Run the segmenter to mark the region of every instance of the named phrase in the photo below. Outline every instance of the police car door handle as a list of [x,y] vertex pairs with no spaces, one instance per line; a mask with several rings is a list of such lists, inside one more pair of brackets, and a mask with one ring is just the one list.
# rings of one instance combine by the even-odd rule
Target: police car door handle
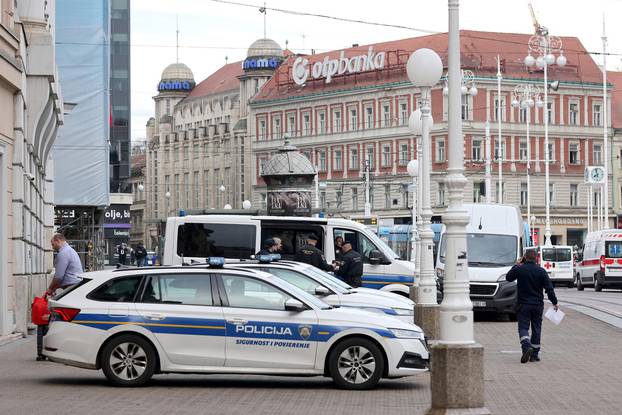
[[248,321],[243,319],[237,318],[233,318],[235,319],[228,319],[227,322],[231,324],[240,325],[245,325],[247,322]]
[[163,320],[167,317],[163,314],[157,313],[149,313],[145,315],[146,318],[152,320]]

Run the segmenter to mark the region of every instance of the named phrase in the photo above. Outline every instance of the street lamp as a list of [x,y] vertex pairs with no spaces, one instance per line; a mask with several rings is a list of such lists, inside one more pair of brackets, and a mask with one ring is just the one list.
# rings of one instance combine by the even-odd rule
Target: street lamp
[[411,242],[411,256],[410,254],[411,261],[417,262],[417,257],[418,231],[417,226],[418,222],[417,217],[418,217],[417,210],[417,177],[419,173],[419,164],[418,160],[414,159],[409,161],[407,165],[407,170],[408,174],[412,177],[412,194],[413,198],[412,211]]
[[[548,29],[544,27],[539,27],[536,35],[531,36],[528,43],[529,52],[524,61],[525,65],[530,68],[536,67],[543,70],[544,76],[544,118],[545,140],[544,146],[545,154],[545,238],[544,245],[551,245],[550,210],[549,171],[550,158],[548,134],[549,117],[548,108],[548,66],[556,64],[560,67],[564,67],[568,61],[563,54],[561,38],[549,35]],[[536,53],[537,59],[531,54]],[[554,53],[558,54],[557,58]]]
[[[429,120],[431,109],[431,88],[439,82],[443,71],[443,64],[437,53],[430,49],[422,48],[412,53],[407,62],[407,74],[409,79],[421,92],[421,117],[422,157],[421,161],[422,167],[420,176],[421,186],[421,219],[422,225],[419,233],[420,241],[420,270],[417,288],[417,296],[415,316],[415,321],[427,333],[429,338],[438,339],[438,310],[436,284],[434,276],[433,240],[434,234],[431,228],[431,222],[432,212],[430,204],[431,142],[429,133],[430,127]],[[415,124],[417,116],[414,116],[413,124]]]
[[484,406],[484,366],[483,362],[484,348],[474,340],[472,304],[469,295],[468,258],[466,228],[469,222],[469,215],[463,206],[464,192],[467,180],[464,174],[464,144],[462,131],[459,12],[459,0],[448,0],[448,149],[448,165],[446,182],[449,193],[449,203],[443,218],[446,228],[444,244],[446,253],[445,258],[444,297],[440,307],[440,338],[431,348],[431,409],[428,413],[448,413],[447,409],[453,409],[463,413],[489,413]]
[[217,202],[217,208],[220,208],[224,193],[226,189],[227,188],[223,185],[220,185],[218,189],[219,193],[219,199]]
[[527,213],[528,223],[530,222],[531,216],[530,201],[531,197],[530,178],[530,161],[531,155],[530,134],[531,107],[542,108],[544,104],[540,97],[540,88],[533,84],[520,84],[515,87],[512,103],[512,106],[525,111],[526,133],[526,145],[527,157],[526,161],[527,179],[526,183],[527,187],[527,198],[526,202],[527,206]]
[[533,216],[530,216],[529,220],[530,238],[532,242],[532,245],[535,245],[533,238],[534,236],[535,225],[536,219],[535,215],[531,215]]
[[138,187],[137,187],[140,192],[142,192],[144,189],[144,185],[141,183],[139,183]]
[[166,216],[168,217],[170,210],[170,202],[171,194],[169,190],[167,190],[164,195],[166,199]]
[[251,209],[252,205],[250,201],[248,200],[244,200],[242,204],[242,208],[245,210],[247,210]]

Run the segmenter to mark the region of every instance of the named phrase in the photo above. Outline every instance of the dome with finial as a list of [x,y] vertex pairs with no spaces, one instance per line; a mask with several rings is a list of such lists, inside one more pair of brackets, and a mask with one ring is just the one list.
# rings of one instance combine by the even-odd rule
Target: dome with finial
[[271,157],[264,165],[261,174],[262,177],[287,176],[315,176],[316,171],[310,160],[295,147],[286,141],[283,147],[279,148],[278,152]]
[[188,66],[182,63],[174,63],[167,66],[162,73],[161,79],[158,85],[158,91],[163,92],[189,92],[194,88],[195,84],[193,72],[191,70]]
[[283,58],[283,51],[279,44],[271,39],[263,38],[259,39],[252,43],[247,52],[247,58],[258,57],[276,57]]

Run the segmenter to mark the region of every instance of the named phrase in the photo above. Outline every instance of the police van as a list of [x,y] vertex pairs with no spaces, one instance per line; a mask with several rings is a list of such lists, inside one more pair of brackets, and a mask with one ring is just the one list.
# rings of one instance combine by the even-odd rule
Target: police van
[[[516,282],[508,282],[505,278],[507,273],[511,268],[522,256],[527,243],[523,230],[523,220],[519,209],[515,206],[495,204],[465,204],[464,207],[468,212],[470,220],[466,230],[468,267],[470,286],[470,296],[474,310],[487,311],[492,311],[503,314],[508,314],[511,318],[515,318],[514,304],[516,299]],[[443,227],[436,268],[437,276],[441,284],[444,277],[447,241],[445,227]]]
[[283,280],[265,272],[225,265],[224,258],[209,258],[206,266],[163,267],[110,270],[85,273],[82,281],[49,301],[51,315],[49,329],[43,340],[43,353],[50,361],[87,369],[102,370],[110,382],[119,386],[136,386],[144,384],[154,375],[161,373],[193,373],[258,374],[307,376],[330,376],[339,387],[347,389],[370,389],[381,379],[414,375],[427,370],[429,355],[424,334],[419,327],[383,313],[375,313],[355,308],[333,307]]
[[537,264],[545,268],[551,280],[555,285],[562,284],[566,285],[570,288],[574,287],[574,256],[573,247],[569,246],[556,245],[552,246],[539,246],[526,248],[529,250],[534,250],[536,253],[536,260]]
[[283,259],[293,260],[296,252],[306,243],[307,236],[312,233],[319,237],[316,247],[323,251],[327,262],[331,263],[335,258],[335,238],[340,237],[352,243],[353,249],[361,254],[364,264],[363,287],[385,290],[407,296],[414,281],[415,268],[413,263],[400,259],[398,255],[370,229],[364,225],[350,220],[331,218],[258,216],[243,215],[190,215],[179,217],[169,217],[167,221],[165,243],[163,257],[163,265],[178,265],[194,261],[203,262],[207,257],[215,256],[233,259],[247,259],[259,251],[264,240],[268,238],[277,237],[282,240],[283,247],[280,253]]
[[595,291],[602,291],[603,288],[622,288],[622,230],[618,229],[610,229],[591,232],[587,235],[582,251],[579,255],[579,260],[576,267],[576,285],[578,290],[582,291],[586,286],[590,287],[594,287]]

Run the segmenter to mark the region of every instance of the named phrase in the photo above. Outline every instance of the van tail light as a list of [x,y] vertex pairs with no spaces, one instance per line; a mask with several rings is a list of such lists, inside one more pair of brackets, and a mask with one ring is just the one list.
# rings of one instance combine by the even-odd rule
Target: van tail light
[[61,321],[70,322],[79,314],[81,310],[79,309],[63,307],[54,307],[51,311],[51,315],[53,319]]
[[604,271],[605,269],[605,255],[601,255],[600,260],[600,267],[601,271]]

